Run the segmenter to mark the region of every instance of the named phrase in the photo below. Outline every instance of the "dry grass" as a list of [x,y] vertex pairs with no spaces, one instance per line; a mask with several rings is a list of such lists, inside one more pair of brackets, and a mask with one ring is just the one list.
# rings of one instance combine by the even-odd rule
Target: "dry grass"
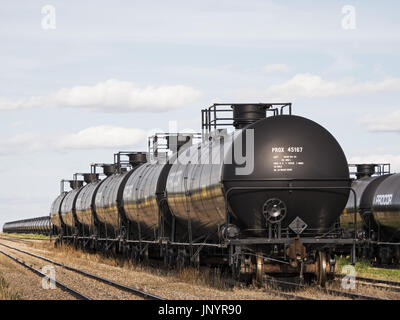
[[72,245],[60,244],[55,249],[52,243],[38,243],[34,242],[29,244],[34,248],[45,251],[51,251],[54,256],[60,261],[66,263],[71,262],[79,264],[84,260],[89,261],[92,263],[101,263],[113,267],[117,267],[127,271],[144,272],[159,276],[166,276],[181,281],[198,285],[206,286],[221,290],[229,290],[232,288],[231,279],[222,274],[221,269],[213,269],[203,268],[199,269],[191,267],[169,269],[143,262],[138,263],[134,263],[130,260],[101,253],[92,253],[79,249],[75,249]]
[[47,256],[55,260],[66,264],[73,267],[80,268],[84,270],[126,285],[158,295],[162,296],[168,299],[200,299],[249,300],[260,299],[264,300],[285,299],[263,289],[259,288],[232,286],[225,282],[224,276],[220,271],[216,270],[212,272],[190,268],[168,270],[159,266],[142,263],[134,264],[126,260],[119,259],[101,254],[91,253],[76,249],[71,246],[64,245],[54,248],[51,243],[42,243],[32,242],[18,245],[29,246],[34,250],[36,254]]
[[[170,269],[142,262],[136,264],[124,259],[105,255],[101,253],[91,253],[66,245],[59,245],[56,249],[51,242],[39,242],[32,241],[20,245],[29,246],[39,254],[50,256],[55,260],[99,275],[140,289],[172,299],[256,299],[264,299],[268,300],[285,298],[274,295],[272,290],[267,289],[266,291],[260,288],[232,286],[232,278],[226,277],[217,269],[210,270],[206,268],[198,270],[194,268]],[[294,294],[309,298],[326,300],[339,299],[349,299],[343,297],[326,294],[311,285],[303,290],[298,290]],[[381,290],[357,286],[355,292],[394,299],[399,299],[399,295]]]
[[[58,288],[54,290],[44,290],[41,285],[42,280],[38,275],[33,273],[2,254],[0,254],[0,282],[2,277],[5,282],[2,282],[2,292],[0,295],[0,299],[9,299],[32,300],[61,300],[74,299],[71,295]],[[2,248],[0,249],[6,251],[11,252],[6,249]],[[12,253],[13,256],[18,254]]]
[[231,290],[231,282],[229,278],[222,274],[220,269],[199,269],[187,267],[187,268],[172,270],[169,271],[169,275],[180,279],[186,282],[195,284],[209,286],[221,290]]
[[34,234],[16,233],[0,233],[0,236],[10,237],[19,238],[23,238],[40,239],[50,239],[50,236],[48,236],[41,234]]
[[20,294],[16,292],[9,288],[9,285],[4,278],[3,278],[0,273],[0,300],[21,300],[22,298]]

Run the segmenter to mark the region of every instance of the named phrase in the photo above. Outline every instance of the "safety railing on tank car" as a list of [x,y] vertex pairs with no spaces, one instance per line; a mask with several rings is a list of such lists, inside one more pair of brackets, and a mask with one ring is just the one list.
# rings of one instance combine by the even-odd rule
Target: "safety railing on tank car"
[[124,160],[120,157],[124,156],[129,157],[129,155],[134,154],[139,152],[129,151],[120,151],[114,154],[114,165],[116,166],[116,170],[119,174],[120,173],[124,170],[127,170],[132,167],[131,166],[129,159],[128,160]]
[[156,160],[160,160],[169,161],[169,151],[176,152],[177,150],[171,149],[171,143],[167,140],[175,137],[178,139],[178,137],[189,137],[191,138],[185,142],[189,142],[192,144],[200,143],[202,140],[202,133],[186,133],[182,132],[180,133],[162,132],[158,132],[153,135],[148,137],[148,151],[149,157],[151,161]]
[[[391,172],[391,164],[389,163],[376,163],[374,164],[366,164],[373,166],[375,170],[374,171],[372,174],[372,176],[378,176],[388,174],[392,173]],[[364,165],[362,164],[348,164],[349,170],[349,175],[355,177],[360,173],[357,170],[357,166]]]
[[205,109],[201,109],[202,125],[202,130],[204,135],[204,131],[209,132],[218,128],[218,127],[222,127],[233,126],[234,120],[238,121],[247,119],[221,116],[221,114],[229,113],[233,114],[233,109],[228,109],[224,107],[230,106],[251,105],[257,105],[266,107],[266,112],[272,112],[274,116],[279,115],[283,115],[286,108],[288,108],[288,114],[291,115],[292,113],[292,103],[216,103],[211,106]]

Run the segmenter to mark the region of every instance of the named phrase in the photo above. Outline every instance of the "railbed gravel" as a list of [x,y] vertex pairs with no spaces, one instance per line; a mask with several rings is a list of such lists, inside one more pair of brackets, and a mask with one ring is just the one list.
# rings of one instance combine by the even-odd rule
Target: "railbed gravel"
[[[142,298],[110,286],[98,281],[65,269],[61,267],[52,265],[55,268],[56,280],[93,299],[98,300],[117,300],[121,299],[126,300],[141,300]],[[40,271],[43,266],[50,265],[49,263],[40,259],[6,248],[4,251],[9,254],[22,260]]]
[[[15,293],[19,293],[21,300],[75,300],[76,298],[58,288],[51,290],[42,289],[42,278],[31,271],[20,265],[4,255],[0,254],[0,267],[1,277],[9,284],[9,288]],[[6,250],[0,249],[5,252]]]

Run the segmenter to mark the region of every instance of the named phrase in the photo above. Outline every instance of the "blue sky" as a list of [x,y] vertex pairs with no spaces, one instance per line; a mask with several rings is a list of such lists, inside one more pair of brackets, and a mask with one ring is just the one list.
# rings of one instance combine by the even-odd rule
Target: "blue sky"
[[[293,102],[294,113],[314,120],[326,127],[340,142],[349,161],[392,162],[394,170],[400,171],[400,146],[398,142],[400,127],[400,64],[398,60],[400,47],[399,1],[368,2],[364,1],[323,1],[222,1],[42,1],[27,0],[0,3],[0,178],[0,226],[6,221],[48,214],[51,203],[59,191],[59,180],[88,169],[90,162],[112,162],[112,154],[120,149],[145,150],[147,133],[156,128],[167,130],[169,120],[177,121],[180,129],[188,128],[199,129],[200,109],[215,102],[273,102],[278,100]],[[42,21],[46,15],[41,12],[44,5],[52,5],[55,10],[55,29],[42,29]],[[355,29],[343,29],[342,24],[344,4],[355,8]]]

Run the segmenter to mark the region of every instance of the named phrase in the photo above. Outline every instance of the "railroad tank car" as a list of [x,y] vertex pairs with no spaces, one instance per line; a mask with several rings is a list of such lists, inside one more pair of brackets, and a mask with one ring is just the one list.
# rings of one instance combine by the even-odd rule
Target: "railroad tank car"
[[[347,162],[341,147],[329,132],[311,120],[296,116],[281,115],[262,119],[245,128],[254,130],[254,170],[249,175],[237,175],[234,171],[241,167],[228,159],[218,164],[193,164],[199,146],[193,146],[187,152],[191,152],[190,164],[181,164],[180,157],[173,163],[167,181],[166,192],[169,206],[173,215],[188,223],[190,218],[194,237],[199,237],[207,234],[218,236],[217,229],[225,224],[227,205],[230,212],[230,222],[235,225],[237,236],[256,236],[265,235],[268,222],[281,223],[282,228],[286,228],[298,216],[311,234],[327,232],[339,215],[348,198],[349,186]],[[205,142],[201,149],[207,153],[212,149],[212,154],[218,156],[220,145],[215,143],[216,137]],[[230,192],[226,203],[225,198],[226,192]],[[286,230],[292,235],[294,231]],[[231,149],[226,154],[231,155]]]
[[[376,223],[372,215],[372,210],[373,196],[377,188],[383,180],[387,179],[392,174],[381,174],[375,175],[375,168],[379,166],[376,164],[356,164],[357,171],[356,174],[356,178],[352,183],[352,187],[356,195],[357,217],[357,231],[367,233],[363,237],[372,237],[371,231],[376,229]],[[353,234],[355,230],[354,225],[354,193],[351,192],[344,211],[340,218],[341,226]]]
[[[82,187],[82,189],[75,197],[75,222],[76,232],[80,235],[86,236],[89,235],[93,235],[97,233],[98,224],[98,220],[96,212],[95,204],[95,200],[97,192],[100,186],[104,182],[108,179],[100,179],[99,174],[91,172],[92,173],[85,173],[81,174],[84,178],[86,185]],[[112,164],[98,164],[102,166],[104,170],[104,174],[107,178],[115,173],[115,166]]]
[[66,233],[70,235],[74,234],[76,226],[75,222],[76,220],[75,215],[76,217],[75,207],[76,203],[76,199],[83,187],[83,181],[77,180],[73,182],[72,190],[66,194],[60,206],[60,219],[65,226]]
[[3,233],[9,233],[13,231],[10,231],[12,227],[12,223],[10,222],[6,222],[3,226]]
[[[388,171],[382,168],[388,164],[357,164],[356,178],[352,183],[352,187],[356,193],[357,201],[357,213],[359,216],[357,228],[358,231],[356,236],[359,240],[358,251],[358,255],[362,257],[381,264],[399,263],[400,259],[400,240],[398,218],[400,212],[398,207],[391,205],[393,196],[400,185],[399,174],[390,174],[390,166]],[[349,200],[343,213],[340,220],[342,228],[354,235],[354,195],[350,194]],[[378,168],[378,172],[374,171]]]
[[95,217],[94,206],[94,196],[101,183],[106,179],[100,180],[97,174],[93,179],[90,179],[77,196],[76,203],[76,219],[77,224],[81,226],[83,235],[89,235],[94,233]]
[[98,188],[94,197],[94,206],[99,224],[105,228],[103,228],[106,236],[112,236],[116,237],[121,235],[120,232],[126,233],[125,228],[121,229],[121,220],[126,218],[125,211],[122,204],[123,202],[123,192],[128,180],[138,167],[142,164],[146,162],[146,154],[141,152],[128,153],[131,170],[127,171],[125,170],[121,170],[106,178],[104,182],[102,182]]
[[5,223],[3,227],[3,232],[8,233],[33,233],[49,235],[53,232],[53,226],[49,216],[43,216],[45,217],[40,217],[28,219],[21,220]]
[[377,222],[378,228],[378,238],[380,241],[387,242],[400,243],[400,174],[393,174],[382,181],[377,187],[372,198],[372,211],[374,220]]
[[155,238],[159,227],[159,206],[162,206],[161,202],[163,198],[162,195],[165,190],[166,181],[170,165],[154,161],[141,165],[128,179],[125,187],[123,191],[123,206],[126,218],[131,222],[138,225],[138,238],[148,239]]
[[107,178],[99,187],[96,194],[95,199],[95,208],[98,219],[102,225],[104,225],[107,235],[114,237],[117,237],[116,233],[120,226],[120,215],[118,202],[120,199],[119,188],[121,184],[125,181],[127,177],[132,172],[124,172],[122,173],[117,173]]
[[62,230],[63,226],[60,209],[61,209],[61,205],[65,197],[68,193],[64,191],[61,191],[61,192],[53,202],[50,209],[50,216],[52,224],[57,228],[59,234]]

